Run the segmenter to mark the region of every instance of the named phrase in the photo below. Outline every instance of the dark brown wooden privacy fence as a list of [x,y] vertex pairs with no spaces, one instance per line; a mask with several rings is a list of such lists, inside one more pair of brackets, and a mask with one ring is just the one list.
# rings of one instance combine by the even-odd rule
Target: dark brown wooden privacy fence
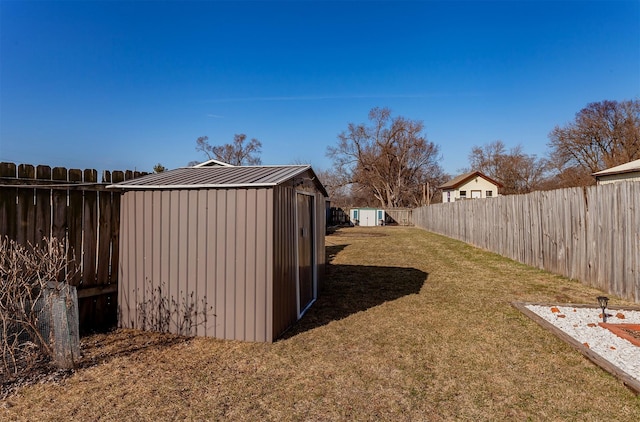
[[504,196],[492,199],[472,200],[427,206],[413,210],[413,220],[416,226],[460,240],[535,267],[557,273],[627,299],[640,303],[640,182],[622,182],[584,188],[574,188],[540,192],[523,195]]
[[140,176],[144,173],[129,171],[105,171],[99,182],[96,170],[90,169],[84,170],[10,163],[0,163],[0,236],[6,236],[22,244],[35,244],[50,236],[66,240],[75,257],[72,268],[80,267],[73,281],[78,290],[80,330],[84,332],[114,326],[117,321],[117,299],[119,246],[120,192],[105,189],[107,185]]
[[348,224],[350,220],[348,213],[341,208],[331,207],[328,212],[327,217],[327,227],[337,225],[341,225]]

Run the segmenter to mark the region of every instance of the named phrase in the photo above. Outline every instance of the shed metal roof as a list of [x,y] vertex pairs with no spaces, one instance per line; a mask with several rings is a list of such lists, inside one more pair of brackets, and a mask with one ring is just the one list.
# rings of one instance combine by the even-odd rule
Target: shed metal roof
[[313,174],[312,180],[324,195],[328,196],[327,192],[309,165],[285,165],[281,166],[240,166],[188,167],[152,174],[138,178],[129,180],[108,186],[110,188],[117,188],[126,190],[141,189],[182,189],[215,188],[269,187],[273,187],[309,171]]

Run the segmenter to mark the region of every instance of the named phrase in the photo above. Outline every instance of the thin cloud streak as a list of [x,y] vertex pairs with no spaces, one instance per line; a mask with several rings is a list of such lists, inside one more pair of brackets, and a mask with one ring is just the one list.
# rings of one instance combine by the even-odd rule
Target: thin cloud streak
[[386,99],[415,99],[445,97],[476,97],[484,95],[480,93],[435,93],[433,94],[405,94],[371,95],[329,95],[307,96],[283,96],[261,97],[243,97],[231,98],[209,99],[204,101],[208,103],[246,102],[259,101],[269,102],[286,101],[314,101],[331,100]]

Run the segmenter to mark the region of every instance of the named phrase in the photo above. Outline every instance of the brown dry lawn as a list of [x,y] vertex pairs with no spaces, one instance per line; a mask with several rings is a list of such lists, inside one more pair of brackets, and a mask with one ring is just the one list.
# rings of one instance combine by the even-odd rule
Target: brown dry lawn
[[[65,380],[24,387],[1,403],[0,420],[224,420],[390,420],[394,421],[489,420],[640,420],[640,399],[614,378],[512,307],[511,301],[593,303],[600,292],[564,278],[546,273],[420,229],[388,227],[384,228],[347,228],[327,237],[327,247],[331,262],[321,298],[301,321],[280,340],[270,345],[205,339],[189,339],[124,330],[83,338],[84,367]],[[612,304],[625,305],[624,301],[612,297]]]

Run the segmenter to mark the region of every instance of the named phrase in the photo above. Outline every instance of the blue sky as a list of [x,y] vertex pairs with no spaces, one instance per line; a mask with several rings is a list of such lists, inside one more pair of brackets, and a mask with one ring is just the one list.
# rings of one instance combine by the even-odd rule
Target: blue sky
[[501,139],[509,148],[521,144],[527,154],[546,155],[549,133],[555,126],[567,124],[587,103],[604,100],[640,99],[640,1],[410,1],[275,2],[165,1],[0,1],[0,161],[81,168],[150,170],[158,162],[171,169],[206,157],[195,151],[195,139],[207,135],[212,144],[230,143],[237,132],[261,140],[263,164],[311,163],[316,170],[331,168],[325,150],[350,123],[366,122],[368,111],[375,106],[392,108],[393,114],[424,122],[427,138],[441,147],[443,169],[453,176],[466,166],[471,148]]

